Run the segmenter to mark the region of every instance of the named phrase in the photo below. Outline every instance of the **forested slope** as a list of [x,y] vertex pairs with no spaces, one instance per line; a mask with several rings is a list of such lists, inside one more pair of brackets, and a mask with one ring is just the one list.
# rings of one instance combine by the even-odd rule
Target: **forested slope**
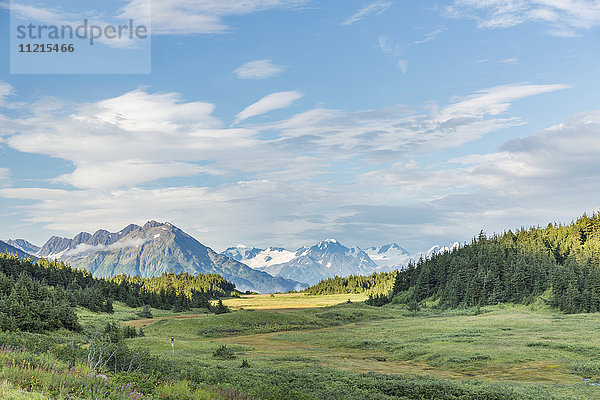
[[109,280],[94,278],[89,272],[75,269],[61,262],[21,260],[17,254],[0,253],[0,329],[38,332],[63,328],[77,331],[79,327],[73,307],[82,306],[97,312],[113,312],[113,301],[122,301],[133,307],[148,305],[155,308],[181,310],[192,308],[210,308],[209,299],[237,294],[234,284],[217,275],[209,275],[169,274],[154,278],[146,279],[135,277],[118,276]]
[[[552,223],[545,227],[523,228],[488,237],[482,232],[468,244],[454,251],[442,253],[409,265],[406,269],[397,273],[393,288],[387,292],[404,293],[403,298],[419,302],[429,298],[439,300],[439,305],[446,308],[478,306],[508,302],[519,303],[529,303],[550,289],[550,295],[544,300],[566,312],[600,312],[600,215],[595,213],[591,216],[585,215],[568,225]],[[356,277],[330,279],[306,290],[307,293],[353,293],[357,287],[376,293],[383,293],[390,285],[385,274],[374,274],[358,284]]]

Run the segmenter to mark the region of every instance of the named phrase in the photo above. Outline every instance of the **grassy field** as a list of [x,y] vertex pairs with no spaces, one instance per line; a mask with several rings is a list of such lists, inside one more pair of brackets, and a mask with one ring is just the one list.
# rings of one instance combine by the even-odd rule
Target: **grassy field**
[[[128,344],[175,362],[188,362],[206,367],[208,371],[225,368],[239,374],[241,360],[247,360],[250,366],[243,374],[249,371],[282,371],[305,373],[338,371],[352,373],[405,374],[455,382],[483,382],[520,385],[528,390],[543,390],[536,398],[548,398],[551,394],[567,398],[600,399],[600,387],[592,384],[600,380],[600,314],[565,315],[550,309],[520,306],[501,306],[475,310],[449,311],[423,310],[415,314],[400,306],[390,305],[379,308],[363,305],[357,296],[305,296],[301,294],[269,296],[244,296],[240,299],[228,299],[225,304],[240,311],[219,315],[199,315],[192,312],[182,316],[166,312],[145,324],[145,337],[129,339]],[[224,343],[233,353],[233,359],[217,359],[213,354]],[[120,308],[114,317],[122,319],[132,312]],[[175,337],[175,353],[171,348],[170,337]],[[126,323],[139,325],[139,320]]]
[[256,295],[246,295],[239,298],[231,298],[224,301],[225,305],[235,310],[244,309],[267,310],[292,310],[331,306],[337,304],[346,302],[349,300],[353,302],[362,302],[368,297],[362,294],[350,294],[319,296],[313,296],[300,293],[288,293],[290,294]]

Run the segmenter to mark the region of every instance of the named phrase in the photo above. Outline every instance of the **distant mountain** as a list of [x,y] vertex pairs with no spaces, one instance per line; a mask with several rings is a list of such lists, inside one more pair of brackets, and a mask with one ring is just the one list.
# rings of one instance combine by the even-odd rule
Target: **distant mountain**
[[296,253],[282,248],[274,247],[270,247],[266,249],[262,249],[253,247],[248,247],[243,245],[239,245],[234,247],[229,248],[220,254],[228,256],[249,266],[252,268],[261,270],[274,265],[283,264],[289,262],[294,258]]
[[37,261],[37,257],[34,256],[25,252],[20,249],[13,246],[3,241],[0,241],[0,253],[4,253],[6,252],[14,254],[17,254],[20,259],[30,258]]
[[240,246],[228,249],[223,253],[248,265],[258,270],[266,272],[274,276],[293,280],[313,285],[320,281],[334,276],[363,275],[372,273],[377,267],[367,254],[358,247],[350,248],[345,247],[334,239],[329,239],[310,246],[305,246],[293,252],[280,248],[269,248],[265,250]]
[[409,262],[413,259],[410,253],[395,243],[392,243],[377,247],[371,247],[364,249],[364,250],[377,265],[377,271],[392,271],[396,269],[401,269],[407,266]]
[[433,255],[442,253],[447,252],[451,252],[460,248],[461,246],[460,242],[456,242],[448,246],[446,246],[436,245],[430,248],[427,252],[423,253],[419,253],[424,255],[425,256],[430,257]]
[[4,242],[14,247],[23,251],[24,252],[32,255],[37,253],[40,249],[40,247],[29,242],[23,239],[18,239],[14,240],[10,239]]
[[366,275],[376,272],[387,272],[405,268],[412,261],[416,262],[421,258],[428,258],[435,254],[455,250],[461,246],[458,242],[448,246],[435,245],[427,251],[412,254],[395,243],[370,247],[362,250],[358,247],[349,248],[344,246],[334,239],[329,239],[312,246],[305,246],[294,252],[283,248],[271,247],[264,249],[242,245],[232,246],[221,253],[254,269],[266,272],[272,275],[294,280],[312,285],[321,280],[336,276],[345,277],[351,275]]
[[273,277],[267,273],[255,270],[229,257],[217,253],[170,223],[161,223],[149,220],[144,226],[130,225],[115,234],[101,229],[93,234],[83,232],[70,239],[53,236],[37,254],[42,257],[61,260],[75,267],[88,270],[96,277],[110,277],[121,274],[145,277],[159,276],[171,271],[175,273],[185,272],[195,275],[202,273],[218,274],[235,283],[238,290],[244,291],[248,290],[262,292],[282,292],[305,287],[297,282],[279,277]]

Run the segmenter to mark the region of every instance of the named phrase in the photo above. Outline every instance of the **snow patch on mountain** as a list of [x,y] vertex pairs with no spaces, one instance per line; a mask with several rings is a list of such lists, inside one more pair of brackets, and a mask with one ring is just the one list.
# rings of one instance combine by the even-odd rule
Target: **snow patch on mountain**
[[236,245],[235,247],[231,247],[222,252],[222,254],[241,262],[249,266],[254,269],[262,270],[273,265],[286,263],[294,259],[295,253],[279,247],[268,247],[267,249],[263,249],[241,245]]

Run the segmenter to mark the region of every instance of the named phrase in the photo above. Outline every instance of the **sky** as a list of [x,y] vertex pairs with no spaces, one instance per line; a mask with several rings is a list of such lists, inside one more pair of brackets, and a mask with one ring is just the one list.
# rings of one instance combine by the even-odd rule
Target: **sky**
[[[24,238],[40,246],[52,235],[72,237],[80,231],[119,230],[130,223],[142,224],[148,220],[169,221],[217,251],[236,244],[295,248],[331,237],[346,245],[365,247],[395,242],[413,253],[435,245],[469,240],[481,230],[491,233],[554,222],[566,223],[600,206],[600,0],[450,0],[446,1],[284,0],[155,0],[152,4],[151,73],[136,74],[10,74],[10,11],[6,2],[0,5],[0,238]],[[143,0],[124,0],[113,10],[90,9],[86,15],[134,15]],[[30,14],[60,20],[70,10],[40,2]],[[114,64],[131,62],[117,57]]]

